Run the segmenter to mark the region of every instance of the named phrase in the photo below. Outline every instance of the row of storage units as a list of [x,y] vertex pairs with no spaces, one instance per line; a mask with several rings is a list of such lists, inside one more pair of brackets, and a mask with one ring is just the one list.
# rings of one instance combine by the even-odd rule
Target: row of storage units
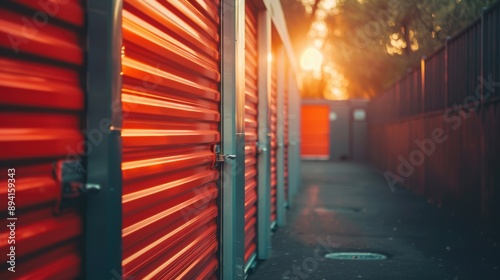
[[298,77],[280,1],[260,0],[137,1],[133,0],[18,0],[0,2],[0,141],[1,219],[9,226],[0,228],[1,265],[0,279],[243,279],[258,262],[268,258],[272,244],[272,231],[286,222],[285,214],[300,183],[300,102]]

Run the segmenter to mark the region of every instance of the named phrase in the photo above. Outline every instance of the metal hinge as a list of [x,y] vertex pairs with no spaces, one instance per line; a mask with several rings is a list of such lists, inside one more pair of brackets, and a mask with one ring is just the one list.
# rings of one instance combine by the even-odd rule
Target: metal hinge
[[90,194],[95,194],[99,192],[101,188],[100,184],[85,183],[85,171],[80,161],[74,161],[65,160],[54,163],[54,174],[60,185],[60,193],[55,210],[57,214],[69,208],[77,206],[80,202],[83,195]]

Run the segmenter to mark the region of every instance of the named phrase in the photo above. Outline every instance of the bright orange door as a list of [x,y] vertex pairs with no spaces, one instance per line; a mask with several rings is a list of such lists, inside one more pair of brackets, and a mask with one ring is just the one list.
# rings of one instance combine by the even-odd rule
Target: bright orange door
[[257,122],[258,110],[258,87],[257,83],[258,69],[257,61],[258,63],[257,26],[257,9],[250,0],[245,3],[246,8],[245,15],[245,50],[245,112],[245,252],[244,256],[245,270],[252,265],[256,257],[257,207],[257,153],[256,149],[258,136],[258,126]]
[[330,147],[329,146],[330,131],[329,126],[329,106],[325,105],[302,105],[302,112],[301,133],[302,137],[301,150],[301,154],[302,158],[328,159]]
[[82,278],[84,218],[77,203],[68,203],[66,207],[62,205],[62,175],[69,171],[73,174],[84,174],[84,166],[79,164],[63,171],[60,167],[66,162],[74,162],[91,153],[91,149],[85,146],[82,124],[86,117],[85,112],[85,65],[85,4],[81,1],[25,1],[3,1],[0,5],[0,176],[0,216],[2,220],[0,231],[0,279],[77,279]]
[[[277,210],[276,206],[277,202],[277,153],[278,146],[277,139],[277,125],[278,127],[277,118],[277,69],[276,60],[273,59],[271,69],[271,91],[269,107],[270,113],[270,119],[271,141],[271,150],[270,154],[271,158],[271,220],[271,227],[274,227],[276,220],[277,214]],[[274,53],[272,57],[276,57]]]
[[124,0],[123,21],[124,55],[122,59],[123,75],[122,101],[123,105],[123,167],[123,276],[138,279],[216,279],[218,266],[219,230],[218,223],[218,188],[219,170],[215,165],[214,145],[220,142],[220,68],[220,17],[219,1],[146,1]]

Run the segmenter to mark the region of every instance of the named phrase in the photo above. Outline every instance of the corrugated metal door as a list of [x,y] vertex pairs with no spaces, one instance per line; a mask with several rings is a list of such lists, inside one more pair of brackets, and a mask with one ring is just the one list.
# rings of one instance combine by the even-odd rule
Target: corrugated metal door
[[[0,231],[0,262],[0,279],[76,279],[81,273],[82,218],[77,208],[71,208],[62,214],[55,214],[56,204],[60,196],[60,184],[53,171],[57,161],[79,159],[78,153],[83,153],[85,149],[81,124],[84,117],[84,94],[82,76],[84,60],[82,44],[84,40],[84,10],[79,1],[56,1],[52,2],[23,0],[16,3],[4,2],[0,4],[0,174],[1,220],[15,224],[15,239],[10,239],[13,228],[2,227]],[[6,254],[15,254],[15,273],[8,271],[12,257]],[[7,201],[15,202],[11,211],[7,211]]]
[[271,84],[270,107],[270,119],[271,141],[271,203],[271,227],[275,224],[276,220],[277,202],[277,153],[278,146],[277,131],[277,71],[276,57],[273,53],[273,57],[271,69]]
[[245,105],[245,251],[244,260],[246,268],[254,258],[256,250],[256,235],[257,213],[257,150],[258,129],[257,120],[258,94],[257,90],[258,60],[256,23],[256,8],[252,5],[251,1],[246,1],[245,14]]
[[301,113],[302,117],[301,128],[302,141],[301,146],[301,154],[303,158],[309,158],[328,159],[330,151],[329,140],[330,129],[329,112],[329,105],[311,105],[302,105]]
[[219,142],[220,104],[219,5],[218,1],[142,1],[128,0],[124,2],[123,19],[124,55],[122,60],[123,72],[123,89],[122,93],[123,111],[123,263],[123,274],[138,279],[216,279],[218,265],[218,185],[219,172],[215,165],[214,145]]

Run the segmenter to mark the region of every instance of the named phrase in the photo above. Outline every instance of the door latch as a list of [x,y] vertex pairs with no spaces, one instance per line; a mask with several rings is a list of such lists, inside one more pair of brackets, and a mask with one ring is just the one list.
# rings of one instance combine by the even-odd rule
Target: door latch
[[81,201],[82,195],[91,194],[95,194],[99,192],[102,187],[98,184],[94,184],[85,182],[85,171],[80,161],[72,161],[65,160],[54,163],[54,175],[60,186],[60,192],[55,209],[55,213],[60,213],[69,208],[77,206]]
[[264,145],[262,145],[257,142],[256,143],[257,154],[261,154],[267,152],[267,147]]
[[215,155],[216,155],[215,161],[216,165],[218,163],[222,163],[228,160],[232,160],[236,159],[236,155],[224,154],[222,154],[221,150],[220,145],[215,145],[214,150]]
[[217,159],[216,157],[216,162],[221,163],[221,162],[225,162],[227,160],[234,160],[236,157],[236,155],[222,154],[218,154],[216,155]]

